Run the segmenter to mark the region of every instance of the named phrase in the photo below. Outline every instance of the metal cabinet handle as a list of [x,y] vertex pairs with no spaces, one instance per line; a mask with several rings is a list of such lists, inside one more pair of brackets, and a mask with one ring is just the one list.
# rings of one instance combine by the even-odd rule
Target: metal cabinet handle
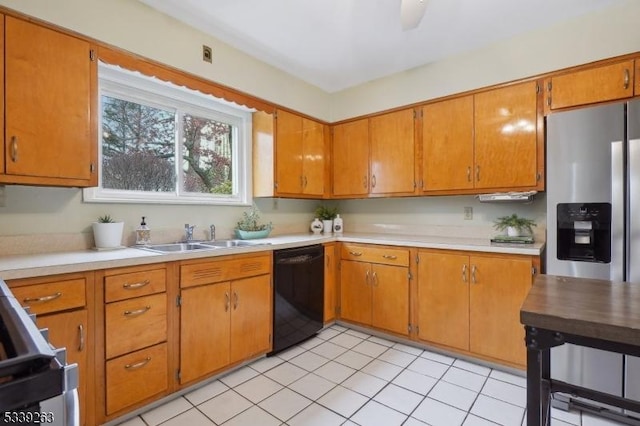
[[353,256],[362,256],[362,254],[364,253],[360,252],[349,251],[349,255],[350,254]]
[[233,309],[236,310],[238,306],[239,302],[239,298],[237,292],[234,291],[234,304]]
[[39,303],[51,301],[57,299],[62,296],[63,292],[57,292],[51,295],[50,295],[32,298],[27,298],[23,299],[24,304],[25,303],[32,303],[36,302]]
[[364,189],[367,189],[368,185],[368,176],[365,175],[363,179],[363,185]]
[[225,312],[228,312],[230,307],[230,297],[228,292],[225,292]]
[[85,339],[84,328],[82,324],[79,324],[78,327],[78,332],[79,340],[78,351],[83,351],[85,346]]
[[480,181],[480,167],[478,164],[476,167],[476,181]]
[[376,176],[374,175],[372,175],[371,180],[372,188],[375,188],[376,186]]
[[124,283],[123,286],[124,289],[131,290],[141,288],[149,284],[150,282],[150,280],[148,279],[143,281],[135,283]]
[[463,264],[462,269],[462,280],[465,284],[467,281],[467,265],[465,264]]
[[471,270],[471,282],[475,284],[476,282],[477,284],[476,275],[476,271],[477,269],[475,265],[472,265]]
[[129,311],[131,310],[125,310],[123,314],[126,316],[133,317],[141,315],[145,313],[151,309],[151,307],[149,306],[144,306],[146,307],[140,309]]
[[386,259],[395,260],[397,259],[397,256],[395,255],[383,255],[382,257]]
[[468,182],[471,182],[471,166],[468,166],[467,169],[467,178]]
[[624,83],[623,85],[624,89],[628,89],[629,88],[630,80],[630,74],[629,69],[625,69],[624,72]]
[[11,158],[13,162],[17,162],[18,160],[18,140],[17,136],[12,136],[11,139]]
[[307,186],[308,180],[307,182],[307,178],[308,177],[304,176],[304,183],[303,187],[306,188]]
[[377,273],[375,272],[373,272],[372,279],[372,285],[374,286],[378,286],[378,282]]
[[151,361],[151,357],[147,357],[143,360],[135,363],[125,365],[124,368],[129,371],[138,369],[145,366],[147,364]]
[[366,271],[365,282],[368,286],[370,282],[370,274],[369,270]]

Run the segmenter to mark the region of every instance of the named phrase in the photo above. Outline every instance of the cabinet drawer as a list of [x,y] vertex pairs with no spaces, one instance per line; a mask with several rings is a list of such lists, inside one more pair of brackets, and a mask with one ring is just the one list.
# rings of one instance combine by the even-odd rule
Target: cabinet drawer
[[157,294],[108,304],[105,309],[106,333],[106,355],[107,359],[167,340],[167,321],[166,310],[167,298],[166,294]]
[[228,259],[212,260],[205,262],[181,265],[180,270],[180,285],[182,288],[255,276],[269,273],[271,270],[271,255],[263,255],[261,256],[241,257]]
[[85,287],[86,283],[84,278],[51,282],[35,285],[16,287],[12,287],[12,291],[16,299],[24,306],[30,307],[31,312],[39,315],[49,313],[84,307],[86,302],[85,293]]
[[122,409],[137,403],[155,395],[165,392],[168,388],[167,353],[167,345],[164,343],[145,349],[106,362],[106,415],[112,414]]
[[341,258],[347,260],[361,261],[366,262],[392,265],[403,266],[409,266],[409,250],[401,248],[391,248],[379,246],[369,246],[350,244],[342,244]]
[[136,297],[163,292],[166,290],[166,269],[158,269],[114,275],[105,277],[105,303]]

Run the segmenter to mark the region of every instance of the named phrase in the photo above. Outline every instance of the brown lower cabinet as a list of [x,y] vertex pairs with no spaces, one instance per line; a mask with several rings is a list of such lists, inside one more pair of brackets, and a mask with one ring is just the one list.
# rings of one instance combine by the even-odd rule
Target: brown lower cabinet
[[271,253],[266,254],[227,256],[205,261],[185,261],[180,268],[180,363],[179,376],[180,384],[188,384],[216,373],[225,368],[269,351],[271,346],[272,309]]
[[524,343],[524,330],[519,320],[519,310],[532,284],[535,272],[538,268],[538,258],[534,256],[473,253],[442,250],[419,250],[417,297],[417,339],[423,341],[517,367],[524,367],[526,363],[526,353]]

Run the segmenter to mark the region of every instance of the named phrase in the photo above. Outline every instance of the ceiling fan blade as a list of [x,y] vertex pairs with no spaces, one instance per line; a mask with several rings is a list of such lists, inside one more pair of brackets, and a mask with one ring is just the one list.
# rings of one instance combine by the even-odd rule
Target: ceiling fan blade
[[412,29],[418,26],[424,15],[427,6],[428,0],[401,0],[400,12],[402,28],[404,31]]

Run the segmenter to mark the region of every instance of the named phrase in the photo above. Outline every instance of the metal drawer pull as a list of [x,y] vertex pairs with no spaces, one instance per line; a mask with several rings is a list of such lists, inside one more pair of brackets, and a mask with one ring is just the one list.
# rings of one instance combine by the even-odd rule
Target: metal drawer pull
[[465,264],[463,264],[462,269],[462,280],[465,284],[467,281],[467,265]]
[[228,292],[225,292],[225,312],[228,312],[230,307],[230,297]]
[[124,368],[128,370],[135,370],[143,367],[151,361],[151,357],[147,357],[143,360],[135,363],[125,365]]
[[62,292],[57,292],[54,294],[40,297],[32,298],[27,298],[23,299],[24,304],[25,303],[40,302],[46,302],[51,301],[57,299],[62,296]]
[[237,309],[239,301],[239,298],[237,292],[234,292],[234,310]]
[[17,162],[18,160],[18,139],[16,136],[12,136],[11,139],[11,158],[13,162]]
[[128,310],[124,311],[124,315],[127,316],[136,316],[141,315],[145,313],[151,309],[151,306],[146,306],[143,308],[131,311]]
[[84,328],[82,324],[79,324],[78,327],[79,342],[78,351],[83,351],[85,346],[85,341]]
[[476,283],[476,271],[477,269],[475,265],[474,264],[471,268],[471,281],[472,283]]
[[397,259],[397,256],[395,255],[383,255],[382,257],[386,259],[395,260]]
[[471,182],[471,168],[469,165],[467,168],[467,181],[470,182]]
[[348,251],[350,252],[348,253],[354,256],[362,256],[363,253],[361,252]]
[[624,86],[623,84],[624,89],[628,89],[629,88],[630,78],[630,73],[628,69],[625,69],[624,72]]
[[137,289],[145,286],[149,284],[150,282],[150,280],[148,279],[143,281],[135,283],[127,283],[123,284],[123,288],[126,289],[130,290],[133,289]]

